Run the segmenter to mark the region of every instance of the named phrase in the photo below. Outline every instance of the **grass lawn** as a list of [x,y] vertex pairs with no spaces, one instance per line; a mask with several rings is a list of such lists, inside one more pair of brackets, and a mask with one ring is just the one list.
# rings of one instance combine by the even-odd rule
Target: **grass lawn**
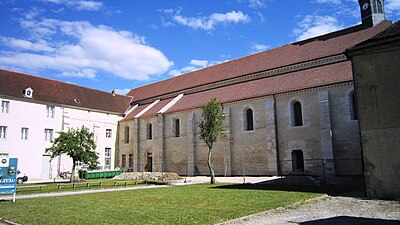
[[0,202],[0,218],[23,224],[212,224],[279,207],[322,195],[317,193],[270,190],[261,190],[254,186],[250,188],[243,187],[233,188],[228,188],[223,184],[214,185],[203,184],[195,185],[117,192],[101,193],[72,196],[19,200],[15,203],[8,201]]

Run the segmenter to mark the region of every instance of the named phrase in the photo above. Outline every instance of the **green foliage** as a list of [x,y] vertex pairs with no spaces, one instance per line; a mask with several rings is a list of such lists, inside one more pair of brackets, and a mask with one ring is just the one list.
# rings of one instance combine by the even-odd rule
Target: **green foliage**
[[73,161],[73,165],[72,170],[74,175],[75,170],[75,166],[77,162],[81,162],[88,165],[91,168],[96,168],[98,156],[96,150],[96,145],[94,141],[94,134],[92,133],[86,128],[83,125],[82,128],[76,130],[70,129],[66,132],[58,132],[59,136],[52,142],[53,144],[51,147],[46,149],[46,153],[50,154],[52,159],[62,154],[69,156]]
[[222,109],[221,104],[214,98],[210,100],[210,101],[203,105],[201,107],[203,111],[202,114],[202,118],[199,124],[200,132],[200,138],[203,139],[206,145],[211,150],[214,144],[221,135],[223,130],[222,126],[225,118]]

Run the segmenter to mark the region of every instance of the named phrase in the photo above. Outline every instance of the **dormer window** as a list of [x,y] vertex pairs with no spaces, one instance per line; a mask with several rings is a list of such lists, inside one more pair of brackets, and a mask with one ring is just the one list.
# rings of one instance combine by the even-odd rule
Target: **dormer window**
[[75,104],[76,103],[80,103],[80,100],[78,99],[74,99]]
[[31,87],[27,87],[29,88],[26,88],[23,92],[24,97],[31,98],[33,97],[33,89]]

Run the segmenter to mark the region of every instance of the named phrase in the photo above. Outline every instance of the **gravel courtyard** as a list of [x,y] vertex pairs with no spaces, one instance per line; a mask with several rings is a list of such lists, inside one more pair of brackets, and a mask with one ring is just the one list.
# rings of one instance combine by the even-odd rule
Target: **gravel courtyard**
[[266,224],[271,225],[292,224],[319,225],[328,225],[333,224],[350,225],[371,225],[375,224],[382,225],[396,225],[400,224],[400,203],[399,201],[365,200],[360,198],[346,197],[333,197],[324,195],[325,196],[299,204],[284,208],[280,208],[244,217],[224,223],[224,225],[236,225],[240,224],[253,225]]

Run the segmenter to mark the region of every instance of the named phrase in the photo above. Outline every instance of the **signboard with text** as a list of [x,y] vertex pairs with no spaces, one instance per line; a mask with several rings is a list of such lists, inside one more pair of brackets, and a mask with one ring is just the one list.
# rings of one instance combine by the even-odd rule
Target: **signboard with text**
[[16,158],[8,158],[8,155],[0,153],[0,194],[15,194],[16,192],[16,183],[17,169],[18,159]]

